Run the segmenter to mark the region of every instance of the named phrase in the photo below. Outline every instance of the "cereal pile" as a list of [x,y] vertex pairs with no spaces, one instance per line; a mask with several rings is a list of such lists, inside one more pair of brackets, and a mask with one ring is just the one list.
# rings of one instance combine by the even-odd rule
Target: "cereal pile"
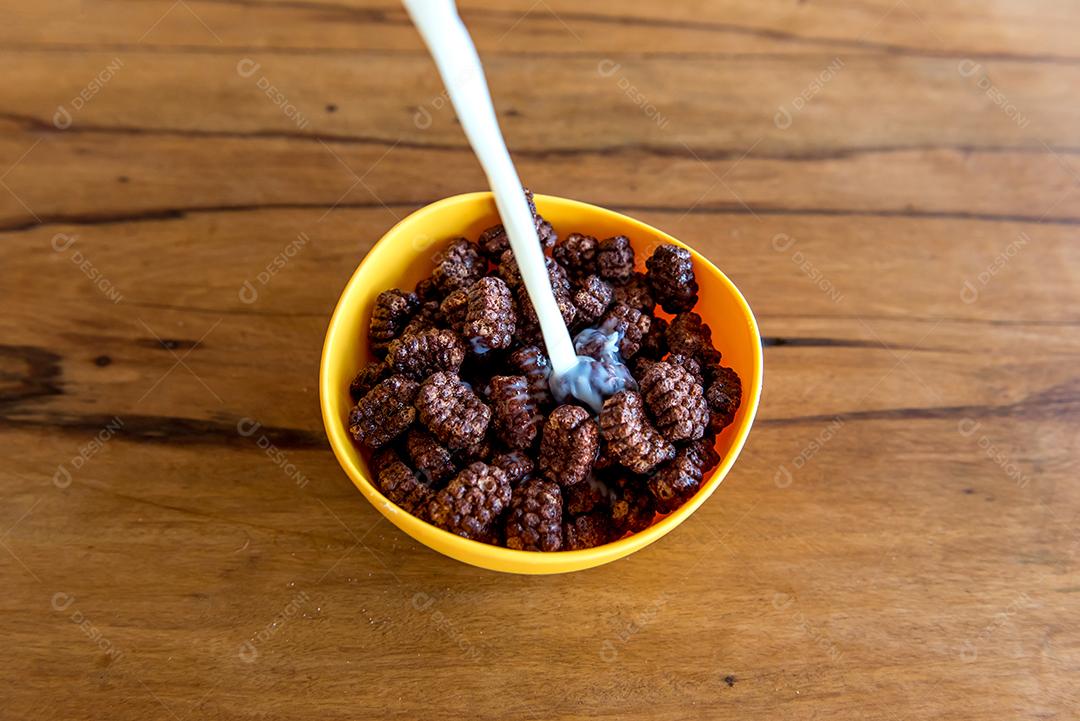
[[[379,360],[360,370],[349,387],[356,404],[349,416],[349,432],[361,446],[371,451],[370,465],[382,494],[407,512],[460,536],[524,551],[576,550],[604,544],[650,526],[656,515],[672,512],[693,495],[719,458],[714,449],[716,434],[732,422],[741,401],[741,381],[713,346],[710,327],[693,311],[699,296],[690,252],[671,244],[660,245],[645,262],[645,273],[636,271],[634,251],[625,235],[602,240],[574,232],[560,242],[551,225],[538,215],[528,194],[559,310],[575,338],[578,352],[599,358],[615,348],[634,376],[629,388],[607,398],[598,417],[571,398],[559,405],[548,388],[550,371],[537,320],[501,224],[484,231],[476,243],[458,237],[436,256],[434,271],[411,292],[391,288],[378,296],[369,325],[370,346]],[[656,315],[657,307],[672,319]]]

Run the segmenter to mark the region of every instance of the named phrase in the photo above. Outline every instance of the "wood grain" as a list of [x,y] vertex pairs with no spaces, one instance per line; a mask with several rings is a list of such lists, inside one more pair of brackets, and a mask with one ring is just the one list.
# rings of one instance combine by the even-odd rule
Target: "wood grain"
[[[433,200],[484,185],[414,32],[395,3],[212,0],[15,3],[0,11],[0,60],[15,70],[0,88],[0,476],[4,510],[0,520],[0,663],[5,717],[502,719],[649,718],[1070,719],[1080,705],[1079,569],[1080,455],[1080,155],[1076,7],[1054,2],[817,1],[813,2],[464,2],[520,172],[535,189],[621,209],[696,245],[738,283],[757,313],[765,340],[766,380],[760,415],[743,455],[715,497],[669,537],[620,563],[567,577],[498,576],[439,557],[382,522],[340,471],[323,438],[316,391],[321,338],[340,289],[370,245],[399,218]],[[257,275],[301,232],[310,241],[263,285]],[[240,296],[245,280],[258,284],[254,303]]]

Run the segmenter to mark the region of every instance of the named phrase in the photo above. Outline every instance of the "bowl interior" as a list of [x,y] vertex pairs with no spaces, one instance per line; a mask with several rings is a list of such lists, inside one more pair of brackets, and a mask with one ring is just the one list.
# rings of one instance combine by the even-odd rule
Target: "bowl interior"
[[368,325],[375,298],[384,290],[395,287],[409,289],[432,272],[434,255],[451,239],[460,235],[475,240],[483,230],[500,221],[490,193],[475,193],[448,198],[414,212],[389,231],[371,250],[346,286],[330,323],[323,351],[320,376],[320,398],[328,438],[341,465],[357,487],[391,522],[420,542],[453,558],[494,570],[521,573],[558,573],[596,566],[632,553],[666,534],[699,507],[719,485],[741,449],[757,409],[762,377],[762,353],[757,325],[747,303],[732,283],[712,264],[687,245],[639,221],[599,207],[551,196],[535,196],[538,211],[553,225],[560,238],[573,231],[602,238],[620,234],[630,237],[640,270],[656,245],[670,241],[688,247],[693,254],[700,299],[695,309],[712,328],[714,344],[723,355],[723,363],[737,371],[743,383],[743,400],[734,421],[718,436],[716,447],[722,460],[692,499],[642,532],[593,549],[552,553],[535,553],[512,550],[460,538],[417,519],[386,500],[376,488],[364,458],[347,433],[346,422],[351,403],[347,386],[359,368],[373,360],[366,343]]

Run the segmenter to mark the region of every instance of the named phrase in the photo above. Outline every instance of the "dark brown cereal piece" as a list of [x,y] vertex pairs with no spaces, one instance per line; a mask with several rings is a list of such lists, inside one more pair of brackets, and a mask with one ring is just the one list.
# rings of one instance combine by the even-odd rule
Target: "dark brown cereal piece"
[[604,475],[607,471],[616,470],[620,468],[616,460],[608,449],[607,444],[601,433],[597,456],[593,465],[593,471],[598,474]]
[[689,312],[676,315],[669,324],[667,335],[668,346],[672,353],[679,353],[697,357],[702,347],[706,342],[711,347],[711,329],[696,312]]
[[491,464],[503,470],[512,486],[516,486],[527,478],[532,476],[535,470],[534,460],[524,452],[516,450],[496,455],[492,460]]
[[446,326],[459,333],[463,333],[468,311],[468,289],[460,288],[447,295],[442,301],[439,308],[442,319]]
[[[507,250],[500,256],[500,260],[496,268],[497,275],[514,291],[523,285],[523,282],[517,262],[512,250]],[[570,289],[569,279],[565,270],[555,259],[545,256],[544,261],[553,286],[559,283],[565,284],[568,293]]]
[[416,468],[427,480],[433,486],[441,485],[451,478],[458,470],[453,454],[432,435],[428,432],[419,427],[414,426],[409,431],[406,437],[406,447],[409,457]]
[[[543,333],[540,329],[540,322],[534,322],[530,323],[520,311],[517,315],[517,331],[514,335],[514,346],[537,345],[543,345]],[[518,303],[517,308],[522,308]]]
[[[563,270],[556,262],[550,261],[548,265],[549,276],[557,305],[564,322],[569,327],[573,326],[577,311],[572,299],[570,283]],[[538,335],[539,323],[538,317],[523,282],[516,290],[517,305],[519,312],[520,325],[528,337]]]
[[569,300],[572,295],[572,285],[566,271],[558,262],[553,259],[547,258],[545,261],[546,267],[553,291],[556,296],[557,301],[564,299]]
[[553,247],[558,242],[558,236],[551,223],[540,216],[537,216],[536,221],[537,234],[542,248],[549,249]]
[[571,519],[564,524],[564,550],[581,550],[603,545],[615,539],[615,531],[608,516],[602,512],[598,511]]
[[[478,240],[478,246],[485,257],[497,264],[502,256],[510,247],[509,237],[503,225],[497,224],[483,231]],[[551,248],[557,240],[557,236],[551,224],[542,218],[536,217],[534,221],[541,249]]]
[[392,342],[388,351],[387,362],[395,372],[407,375],[418,381],[437,371],[445,371],[457,374],[465,357],[465,346],[460,337],[452,330],[431,328],[414,335],[406,335]]
[[646,357],[639,354],[628,364],[632,371],[632,374],[635,379],[643,377],[647,373],[650,368],[660,362],[655,359]]
[[435,256],[435,267],[431,276],[435,284],[442,294],[446,295],[460,288],[466,288],[483,276],[487,266],[476,247],[465,238],[457,238],[450,243],[448,247]]
[[417,283],[415,287],[415,293],[418,299],[422,303],[433,302],[437,305],[442,295],[432,277],[428,276]]
[[363,397],[357,403],[350,413],[349,420],[349,431],[355,439],[370,448],[377,449],[388,443],[409,427],[416,418],[416,411],[413,406],[413,402],[417,395],[418,385],[414,380],[402,375],[393,375],[377,384]]
[[539,214],[536,207],[534,193],[528,188],[523,187],[523,191],[531,214],[534,218]]
[[[486,403],[490,403],[491,390],[490,377],[485,377],[491,372],[484,368],[478,368],[474,363],[466,366],[459,375],[463,381],[469,384],[477,395]],[[470,360],[475,359],[474,355]]]
[[503,224],[500,223],[488,228],[481,233],[478,239],[477,244],[482,254],[492,262],[497,264],[502,254],[507,251],[510,247],[508,235]]
[[642,340],[639,356],[644,356],[656,360],[663,358],[668,352],[666,334],[668,327],[668,320],[658,316],[652,316],[649,330],[645,335]]
[[551,371],[549,360],[541,348],[534,345],[520,348],[511,353],[508,359],[510,366],[526,378],[529,388],[530,397],[542,408],[549,407],[554,401],[550,391],[549,382]]
[[[482,253],[494,263],[498,263],[502,253],[510,248],[509,238],[503,225],[497,224],[483,231],[478,240],[478,245]],[[551,224],[538,215],[532,191],[525,189],[525,194],[528,205],[533,218],[541,248],[548,249],[555,245],[557,236]]]
[[605,400],[599,419],[601,433],[606,443],[607,450],[618,463],[636,473],[646,474],[661,463],[673,457],[676,449],[650,424],[646,415],[641,395],[633,391],[621,391]]
[[629,240],[626,236],[618,235],[599,241],[597,255],[597,269],[600,277],[616,285],[622,285],[630,280],[634,271],[634,252]]
[[564,486],[572,486],[585,480],[596,456],[598,448],[599,429],[588,411],[577,405],[565,405],[555,408],[549,415],[543,428],[539,460],[540,469],[547,478]]
[[656,248],[652,255],[646,261],[647,277],[655,299],[664,311],[674,314],[692,310],[698,300],[698,285],[695,278],[691,254],[687,249],[669,243],[665,243]]
[[651,525],[655,517],[656,509],[655,502],[652,496],[640,481],[636,479],[623,479],[618,483],[617,499],[612,501],[610,505],[612,523],[620,534],[640,532]]
[[579,332],[574,339],[575,352],[579,355],[586,356],[602,362],[612,362],[612,355],[619,349],[620,333],[602,327],[598,329],[586,328]]
[[431,488],[420,479],[397,455],[387,448],[379,453],[386,454],[375,463],[378,467],[377,476],[379,489],[387,499],[410,514],[423,518],[427,507],[433,496]]
[[366,366],[359,371],[350,383],[350,395],[354,402],[357,401],[365,395],[378,383],[386,378],[389,374],[389,366],[383,361],[377,361]]
[[408,324],[401,333],[399,337],[417,334],[425,330],[438,327],[439,321],[441,316],[439,308],[439,302],[431,300],[422,303]]
[[394,339],[400,336],[419,306],[418,298],[412,293],[406,293],[396,288],[382,292],[377,297],[372,312],[368,335],[372,350],[381,354]]
[[539,214],[535,204],[534,195],[532,191],[526,188],[524,191],[528,205],[533,216],[542,249],[550,249],[557,243],[558,237],[551,224]]
[[496,272],[498,276],[504,280],[508,287],[515,291],[521,286],[523,282],[521,276],[513,251],[508,249],[502,253],[496,267]]
[[741,381],[737,373],[729,367],[721,366],[712,369],[713,380],[706,391],[705,396],[710,412],[710,430],[717,433],[733,422],[736,413],[741,403],[742,393]]
[[516,550],[551,552],[561,550],[563,543],[562,514],[563,507],[562,494],[558,484],[537,477],[523,482],[513,492],[505,526],[506,547]]
[[463,328],[463,334],[469,341],[474,352],[481,354],[494,350],[502,350],[510,347],[515,330],[515,316],[514,301],[511,292],[503,280],[497,277],[489,276],[476,281],[468,290],[466,319]]
[[[498,263],[505,252],[510,249],[509,237],[503,225],[498,224],[485,230],[478,239],[478,244],[482,253],[494,263]],[[542,218],[536,217],[535,223],[538,239],[542,249],[551,248],[557,240],[557,236],[551,224]]]
[[655,426],[666,439],[673,442],[702,439],[709,422],[709,411],[701,384],[684,367],[667,362],[659,362],[652,365],[639,379],[640,392],[646,408],[655,422]]
[[530,396],[527,379],[521,375],[512,376],[494,376],[490,382],[490,402],[492,406],[494,431],[497,437],[507,446],[512,449],[527,449],[533,445],[538,435],[543,418],[538,405]]
[[624,360],[628,360],[638,353],[641,348],[643,340],[648,332],[652,321],[651,317],[643,314],[638,310],[622,304],[615,304],[610,308],[601,321],[600,328],[603,332],[610,333],[614,332],[620,335],[619,350]]
[[702,439],[691,444],[695,447],[702,456],[703,466],[703,472],[707,473],[715,467],[720,461],[722,457],[717,451],[715,447],[716,443],[716,435],[710,431]]
[[595,237],[577,233],[571,233],[561,242],[552,249],[552,257],[564,267],[571,278],[578,280],[597,273],[597,253],[599,243]]
[[[538,318],[523,282],[512,251],[504,254],[498,269],[498,274],[514,292],[518,305],[519,317],[519,325],[531,331],[538,327]],[[553,293],[562,316],[568,326],[572,324],[576,313],[572,300],[572,288],[565,270],[560,264],[551,258],[544,258]]]
[[473,391],[470,387],[454,375],[446,372],[437,372],[428,377],[420,386],[415,398],[415,405],[421,422],[442,443],[452,449],[462,449],[480,443],[483,439],[491,418],[491,410]]
[[721,357],[720,353],[713,348],[711,330],[709,326],[703,322],[701,316],[693,312],[677,314],[669,325],[666,335],[668,345],[670,352],[695,357],[704,369],[709,366],[718,364]]
[[567,487],[564,491],[564,507],[567,513],[574,516],[589,513],[603,505],[608,501],[611,493],[601,481],[588,477],[585,482]]
[[478,461],[488,462],[491,458],[493,454],[493,447],[491,442],[486,434],[481,440],[464,448],[460,449],[457,453],[457,458],[462,466],[471,462]]
[[[544,342],[541,328],[537,318],[529,318],[523,313],[519,312],[518,320],[514,340],[514,345],[538,345]],[[515,302],[517,309],[522,307],[521,302],[516,299]],[[517,295],[525,296],[523,287]]]
[[437,493],[428,505],[428,517],[431,523],[452,533],[475,540],[490,542],[494,540],[497,520],[509,504],[511,497],[511,487],[503,471],[482,462],[474,462],[465,468],[442,490]]
[[585,326],[593,324],[606,312],[612,301],[613,295],[612,286],[596,275],[589,275],[583,279],[574,293],[572,300],[577,310],[576,319],[578,325]]
[[706,441],[701,440],[679,449],[673,459],[660,467],[648,478],[647,485],[656,502],[657,510],[662,513],[668,513],[675,510],[696,493],[700,486],[710,457],[707,451]]
[[377,450],[372,453],[369,465],[371,472],[375,474],[376,480],[379,473],[391,463],[401,461],[401,457],[398,453],[391,445]]
[[706,385],[704,373],[699,361],[694,357],[678,353],[670,353],[664,361],[672,365],[676,365],[681,367],[693,376],[696,382],[704,389]]
[[614,301],[635,308],[648,315],[652,314],[656,305],[647,280],[645,274],[636,271],[625,284],[614,287]]

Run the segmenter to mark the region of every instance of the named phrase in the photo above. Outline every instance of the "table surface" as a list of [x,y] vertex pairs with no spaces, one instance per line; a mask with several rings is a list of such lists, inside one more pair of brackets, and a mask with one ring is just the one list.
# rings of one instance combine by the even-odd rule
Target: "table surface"
[[323,436],[317,398],[317,366],[324,330],[340,289],[370,245],[399,218],[435,199],[485,186],[415,32],[395,2],[170,0],[11,2],[0,11],[0,55],[10,72],[0,88],[0,432],[3,509],[0,518],[0,666],[6,718],[646,718],[1068,719],[1080,704],[1080,572],[1078,566],[1080,167],[1080,5],[1042,0],[857,0],[684,2],[466,2],[461,12],[477,39],[512,151],[529,186],[625,211],[696,245],[739,285],[757,313],[765,340],[766,379],[759,418],[731,475],[694,517],[652,547],[604,568],[558,577],[513,577],[471,568],[421,547],[380,518],[339,469]]

